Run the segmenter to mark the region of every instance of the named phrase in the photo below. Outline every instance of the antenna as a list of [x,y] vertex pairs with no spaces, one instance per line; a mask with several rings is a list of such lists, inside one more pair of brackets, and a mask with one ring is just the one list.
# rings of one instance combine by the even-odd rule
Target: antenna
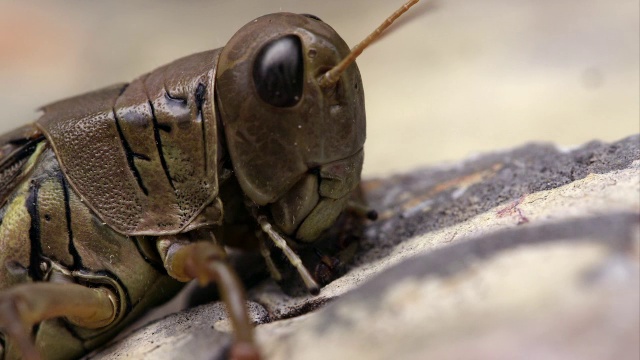
[[386,29],[399,17],[420,0],[410,0],[397,10],[390,16],[359,44],[352,48],[351,52],[339,63],[320,77],[319,81],[319,85],[324,88],[330,87],[336,83],[340,77],[340,76],[348,67],[362,52],[368,46],[381,36],[382,32]]

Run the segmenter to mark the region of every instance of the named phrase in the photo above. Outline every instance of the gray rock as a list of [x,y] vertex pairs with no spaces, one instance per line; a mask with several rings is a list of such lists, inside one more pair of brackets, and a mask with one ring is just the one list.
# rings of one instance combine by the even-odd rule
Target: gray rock
[[[251,289],[252,314],[258,323],[255,336],[267,359],[425,359],[637,359],[640,355],[638,339],[640,335],[640,227],[640,136],[633,136],[611,144],[593,142],[566,152],[549,145],[528,145],[511,151],[480,156],[449,167],[429,168],[389,178],[365,181],[364,190],[371,205],[380,211],[380,220],[366,225],[361,246],[347,273],[324,287],[318,296],[288,296],[270,279]],[[207,359],[222,357],[229,343],[228,328],[218,302],[176,313],[140,329],[99,352],[94,359],[159,359],[178,358]]]

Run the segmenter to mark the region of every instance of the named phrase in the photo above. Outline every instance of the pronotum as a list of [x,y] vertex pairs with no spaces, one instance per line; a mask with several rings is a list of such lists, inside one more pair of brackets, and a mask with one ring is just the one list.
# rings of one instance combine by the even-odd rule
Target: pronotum
[[282,252],[298,272],[309,292],[319,292],[318,279],[304,266],[294,249],[312,245],[346,208],[365,214],[364,206],[349,201],[360,180],[365,136],[364,94],[360,75],[354,60],[381,32],[418,0],[411,0],[388,18],[377,30],[351,50],[333,29],[314,15],[279,13],[263,16],[242,27],[223,48],[184,57],[125,84],[119,84],[47,105],[38,120],[0,137],[0,359],[74,359],[105,342],[146,310],[179,289],[179,283],[197,279],[203,284],[215,282],[227,307],[234,330],[234,342],[229,355],[239,360],[260,358],[246,309],[244,290],[234,270],[226,260],[225,247],[246,246],[262,253],[273,277],[282,276],[270,253],[274,248]]

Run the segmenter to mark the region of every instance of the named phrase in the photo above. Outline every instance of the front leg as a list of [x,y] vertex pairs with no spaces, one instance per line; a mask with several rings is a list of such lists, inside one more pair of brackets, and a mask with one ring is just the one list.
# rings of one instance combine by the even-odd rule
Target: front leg
[[[260,358],[258,351],[253,338],[253,326],[249,318],[246,303],[246,298],[243,286],[238,276],[226,259],[226,253],[224,248],[211,241],[204,241],[192,242],[178,236],[164,237],[159,240],[157,246],[168,274],[180,281],[189,281],[196,278],[202,287],[214,281],[219,288],[222,299],[225,304],[234,329],[234,342],[231,352],[231,358],[235,360],[256,360]],[[211,239],[215,239],[213,234],[207,234]]]

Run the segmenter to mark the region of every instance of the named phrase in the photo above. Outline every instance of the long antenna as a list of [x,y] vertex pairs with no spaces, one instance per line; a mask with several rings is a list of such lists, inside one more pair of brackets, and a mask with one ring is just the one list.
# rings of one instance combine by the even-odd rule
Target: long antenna
[[357,57],[362,53],[364,49],[381,36],[382,32],[386,29],[399,17],[420,0],[410,0],[392,14],[368,36],[351,50],[350,54],[334,67],[321,76],[319,80],[319,85],[324,88],[330,87],[336,83],[340,77],[340,76]]

